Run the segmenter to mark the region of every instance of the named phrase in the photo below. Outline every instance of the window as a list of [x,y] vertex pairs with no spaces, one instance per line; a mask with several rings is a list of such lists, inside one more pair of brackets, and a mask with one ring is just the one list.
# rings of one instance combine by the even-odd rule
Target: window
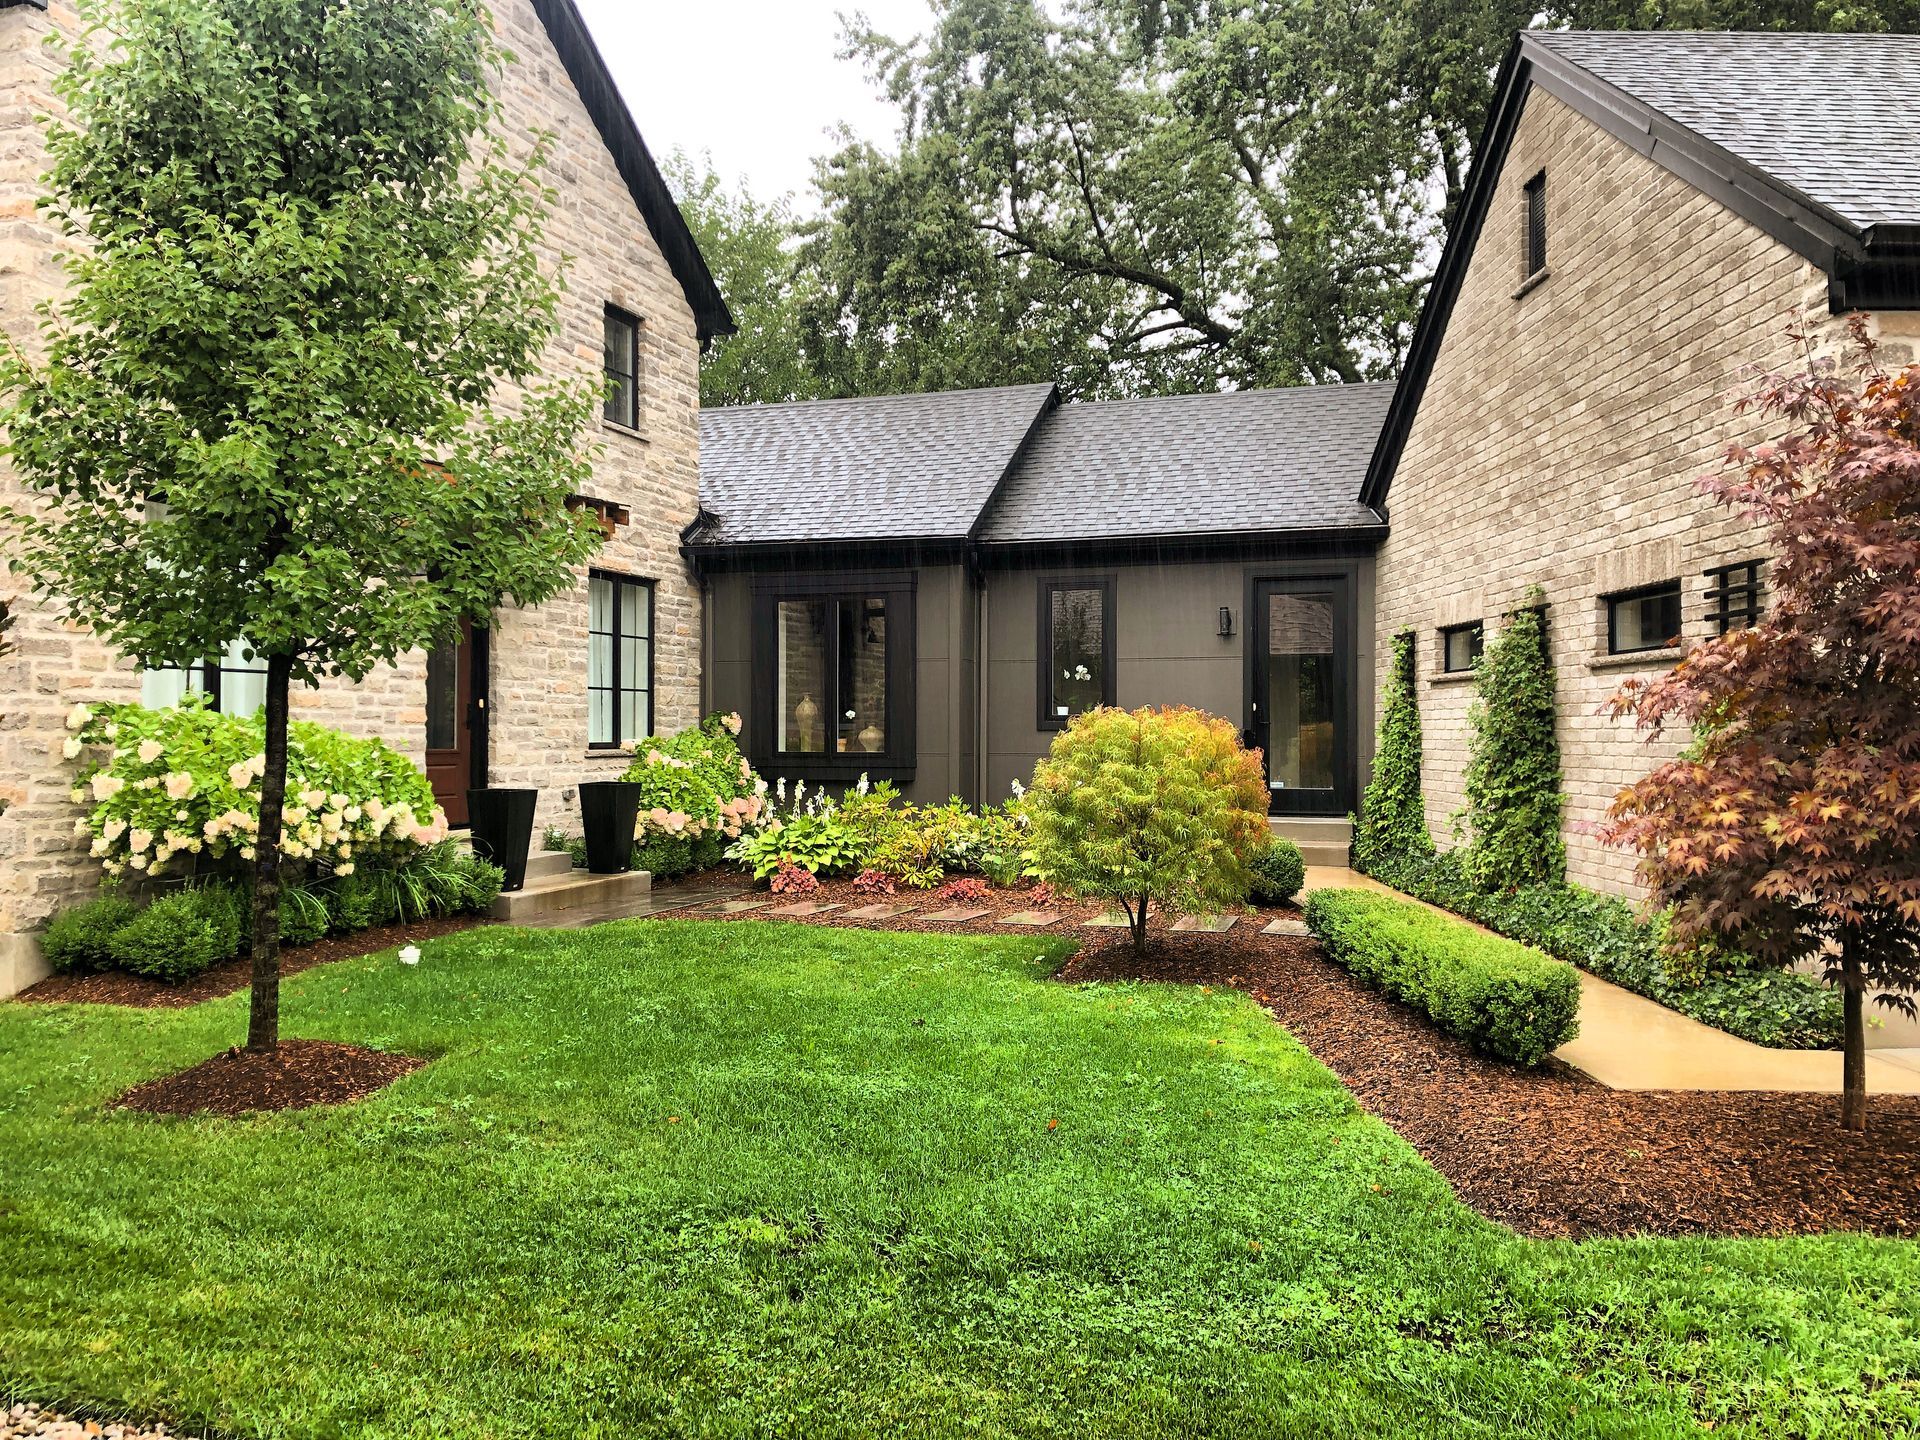
[[589,745],[593,748],[612,748],[639,740],[652,732],[653,720],[651,707],[653,588],[650,583],[602,572],[592,572],[589,577],[590,625],[588,677]]
[[1707,593],[1708,617],[1718,635],[1754,625],[1759,618],[1763,593],[1761,578],[1762,562],[1756,560],[1711,569],[1705,573],[1710,583]]
[[228,645],[220,660],[184,668],[145,669],[141,676],[141,703],[148,708],[165,708],[178,704],[186,694],[205,694],[220,713],[242,717],[252,716],[264,706],[267,684],[266,658],[254,655],[246,642],[237,640]]
[[803,576],[756,584],[752,641],[753,672],[768,683],[756,683],[747,743],[757,766],[778,777],[855,777],[868,769],[897,772],[913,764],[913,583],[898,577]]
[[1039,728],[1063,729],[1073,716],[1098,706],[1115,704],[1115,669],[1113,583],[1112,579],[1039,582]]
[[1524,189],[1525,205],[1525,275],[1529,277],[1539,274],[1547,269],[1546,188],[1546,173],[1542,171],[1527,182]]
[[1446,627],[1441,630],[1441,655],[1443,672],[1450,674],[1471,672],[1482,656],[1484,649],[1484,624],[1480,620],[1468,623]]
[[639,341],[640,323],[637,317],[609,305],[604,316],[604,350],[607,391],[604,414],[607,421],[633,429],[639,429]]
[[1678,644],[1682,631],[1680,583],[1676,580],[1607,598],[1608,648],[1610,654],[1627,654],[1668,648]]

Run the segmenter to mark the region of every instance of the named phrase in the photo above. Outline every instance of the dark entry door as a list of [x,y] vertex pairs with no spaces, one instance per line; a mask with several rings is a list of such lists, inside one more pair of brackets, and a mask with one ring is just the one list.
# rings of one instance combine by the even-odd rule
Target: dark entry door
[[427,668],[426,723],[426,771],[437,801],[455,827],[468,825],[467,789],[484,784],[485,747],[484,682],[485,631],[477,635],[470,622],[462,621],[458,635],[428,652]]
[[1251,734],[1264,755],[1273,814],[1344,814],[1353,807],[1351,719],[1353,708],[1352,621],[1349,585],[1342,579],[1274,580],[1256,582],[1247,640],[1252,652]]

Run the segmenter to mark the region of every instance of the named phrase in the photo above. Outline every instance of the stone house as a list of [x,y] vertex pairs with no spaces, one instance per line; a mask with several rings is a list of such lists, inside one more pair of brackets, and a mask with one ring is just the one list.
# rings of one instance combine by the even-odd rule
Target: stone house
[[[423,764],[456,823],[472,783],[540,786],[543,821],[564,819],[574,784],[625,768],[617,742],[698,719],[701,595],[680,549],[680,534],[698,509],[698,358],[706,340],[733,328],[727,309],[572,0],[490,0],[503,41],[516,58],[502,86],[510,137],[524,144],[540,129],[558,136],[551,174],[559,193],[546,238],[551,260],[573,257],[550,361],[556,372],[607,373],[610,389],[591,489],[579,498],[605,520],[610,540],[575,588],[533,611],[500,613],[492,627],[367,679],[295,695],[295,714],[384,738]],[[0,794],[11,804],[0,820],[0,995],[38,976],[33,933],[53,911],[91,891],[98,872],[75,847],[69,773],[58,754],[63,713],[76,701],[169,700],[188,688],[212,693],[224,709],[257,708],[260,684],[239,651],[191,673],[142,673],[0,570],[0,592],[15,608],[14,654],[0,663]],[[35,212],[45,158],[34,114],[52,108],[53,58],[41,42],[54,28],[72,34],[77,17],[64,0],[15,3],[0,8],[0,321],[15,341],[34,344],[34,304],[57,290],[59,237]],[[17,481],[0,470],[0,502],[18,499]]]

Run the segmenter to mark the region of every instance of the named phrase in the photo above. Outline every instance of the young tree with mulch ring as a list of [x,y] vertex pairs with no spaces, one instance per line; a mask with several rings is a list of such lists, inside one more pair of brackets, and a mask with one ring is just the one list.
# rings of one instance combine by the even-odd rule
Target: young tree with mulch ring
[[[597,531],[565,507],[590,470],[578,441],[598,396],[593,383],[545,384],[537,378],[556,321],[557,283],[540,265],[548,140],[530,137],[518,159],[503,138],[496,84],[505,63],[485,7],[468,0],[393,0],[371,7],[284,0],[89,0],[80,10],[113,44],[72,43],[56,86],[68,117],[51,125],[48,211],[74,240],[67,293],[45,311],[46,360],[9,356],[0,370],[11,456],[37,505],[18,515],[22,567],[112,645],[150,667],[193,666],[241,637],[267,672],[264,755],[256,762],[260,826],[253,862],[251,1050],[270,1053],[278,1043],[279,884],[290,687],[364,676],[508,604],[533,605],[561,590],[597,545]],[[513,414],[492,408],[503,384],[522,391]]]
[[1501,634],[1487,645],[1477,673],[1477,695],[1469,711],[1472,731],[1464,782],[1469,840],[1461,858],[1468,879],[1483,890],[1564,883],[1566,854],[1561,828],[1565,808],[1556,731],[1557,712],[1555,674],[1549,650],[1544,597],[1536,587],[1523,607],[1508,616]]
[[1376,861],[1402,856],[1430,857],[1435,849],[1426,823],[1422,784],[1423,734],[1416,689],[1416,636],[1409,630],[1393,636],[1393,658],[1371,773],[1359,815],[1354,820],[1353,855],[1356,867],[1365,872]]
[[1116,903],[1126,914],[1136,955],[1145,952],[1149,911],[1154,905],[1173,913],[1198,914],[1244,905],[1255,880],[1249,865],[1270,841],[1266,785],[1257,753],[1245,750],[1232,723],[1186,706],[1130,711],[1102,707],[1079,715],[1056,737],[1048,759],[1040,762],[1023,804],[1030,819],[1029,850],[1043,878],[1061,894]]
[[[1757,623],[1696,646],[1669,676],[1625,685],[1611,705],[1655,736],[1677,725],[1694,728],[1689,751],[1620,793],[1606,835],[1641,852],[1639,871],[1657,902],[1672,907],[1672,933],[1679,943],[1723,940],[1775,963],[1818,962],[1845,1001],[1842,1125],[1857,1132],[1867,1125],[1864,1001],[1869,988],[1904,992],[1920,986],[1920,363],[1892,372],[1879,366],[1865,322],[1856,317],[1851,328],[1858,355],[1850,373],[1824,360],[1765,380],[1737,408],[1785,425],[1780,440],[1727,450],[1728,472],[1701,480],[1707,494],[1766,525],[1772,555],[1770,606]],[[1910,997],[1883,993],[1880,1003],[1912,1015]]]

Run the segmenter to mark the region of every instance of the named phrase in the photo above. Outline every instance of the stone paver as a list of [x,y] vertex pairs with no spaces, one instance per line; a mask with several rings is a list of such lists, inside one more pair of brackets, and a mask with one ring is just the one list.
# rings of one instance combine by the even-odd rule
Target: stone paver
[[766,908],[773,904],[772,899],[759,899],[755,900],[726,900],[714,907],[719,913],[736,914],[746,913]]
[[916,907],[908,904],[896,904],[878,903],[847,911],[843,918],[881,921],[898,918],[912,913]]
[[1237,916],[1183,916],[1176,920],[1171,928],[1177,932],[1218,934],[1230,932],[1237,924]]
[[1116,912],[1108,912],[1083,922],[1084,928],[1126,928],[1130,923],[1126,915]]
[[1311,935],[1311,931],[1303,920],[1282,918],[1271,922],[1262,929],[1261,934],[1268,935],[1302,937]]
[[844,905],[813,902],[801,902],[781,907],[767,911],[768,915],[799,918],[824,915],[844,909]]
[[1011,914],[1001,918],[997,923],[1004,926],[1043,928],[1053,925],[1062,918],[1060,913],[1053,911],[1029,910]]
[[973,921],[987,915],[991,912],[984,908],[952,907],[923,915],[922,920],[939,923],[961,923]]

